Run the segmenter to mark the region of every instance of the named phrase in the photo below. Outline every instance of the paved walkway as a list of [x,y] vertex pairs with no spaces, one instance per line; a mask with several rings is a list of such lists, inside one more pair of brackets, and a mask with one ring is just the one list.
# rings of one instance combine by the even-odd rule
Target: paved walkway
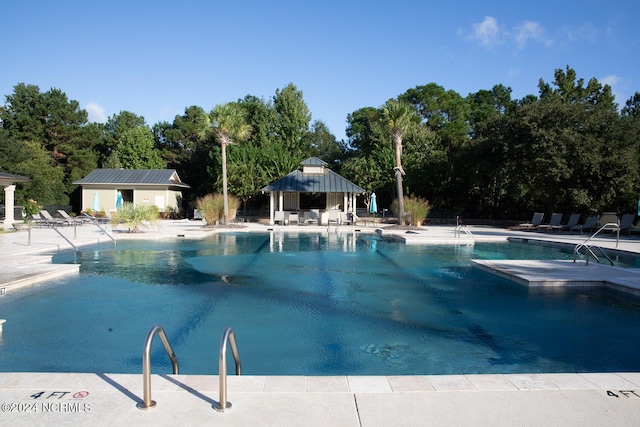
[[[198,425],[207,423],[226,426],[265,425],[280,426],[371,426],[476,425],[487,426],[540,425],[595,426],[608,425],[625,426],[638,425],[640,418],[640,373],[614,373],[421,376],[391,377],[347,376],[309,377],[287,376],[229,376],[228,400],[234,406],[222,414],[212,408],[219,399],[218,377],[194,375],[152,375],[152,397],[158,404],[152,409],[140,410],[135,405],[143,400],[142,375],[135,374],[0,373],[0,425],[115,425],[123,423],[141,425]],[[27,231],[0,234],[0,282],[4,281],[7,293],[11,292],[13,270],[21,270],[38,281],[40,267],[51,268],[49,253],[72,250],[69,242],[80,248],[86,245],[114,243],[97,227],[86,226],[60,230],[70,242],[49,229],[33,229],[29,245]],[[200,238],[217,230],[204,230],[198,221],[163,222],[140,235],[112,232],[116,240],[136,238]],[[587,236],[518,232],[486,227],[470,227],[476,240],[503,240],[509,237],[574,245],[584,240]],[[417,233],[395,232],[395,237],[410,243],[444,243],[456,238],[453,227],[426,227]],[[260,230],[317,231],[327,227],[305,226],[271,226],[248,224],[244,231]],[[618,250],[640,253],[640,239],[624,237],[617,246]],[[376,226],[340,227],[339,232],[376,233]],[[606,237],[596,240],[601,247],[616,248],[615,238]],[[72,270],[61,274],[77,274]]]

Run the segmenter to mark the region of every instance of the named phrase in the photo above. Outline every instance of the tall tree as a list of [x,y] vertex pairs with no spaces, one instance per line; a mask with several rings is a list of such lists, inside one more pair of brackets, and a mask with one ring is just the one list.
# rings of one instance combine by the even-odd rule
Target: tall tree
[[311,129],[303,138],[305,142],[304,145],[309,147],[309,155],[319,157],[330,165],[335,166],[342,158],[345,150],[343,146],[337,141],[335,136],[330,131],[326,124],[322,121],[317,120],[312,123]]
[[126,169],[162,169],[166,168],[166,164],[162,159],[154,146],[154,142],[152,132],[146,127],[135,127],[124,131],[120,138],[120,142],[116,151],[122,167]]
[[103,167],[115,167],[120,164],[119,160],[115,151],[118,147],[125,132],[138,127],[147,127],[146,122],[143,116],[139,116],[132,112],[123,110],[109,117],[104,125],[104,140],[101,151],[102,159]]
[[308,131],[311,118],[311,114],[306,104],[303,99],[302,91],[299,91],[293,83],[291,83],[281,90],[276,90],[276,94],[274,98],[273,103],[276,114],[275,132],[281,143],[286,148],[290,150],[301,149],[302,138]]
[[210,113],[211,122],[215,132],[217,139],[221,146],[222,158],[223,194],[224,214],[223,221],[225,225],[228,223],[228,207],[226,151],[227,145],[232,144],[234,140],[239,141],[247,139],[251,132],[251,128],[246,119],[246,111],[237,103],[233,102],[222,105],[217,105]]
[[395,165],[394,169],[395,173],[397,190],[399,216],[398,221],[399,225],[405,225],[404,210],[404,195],[402,178],[405,174],[402,164],[402,142],[403,136],[413,123],[417,123],[420,120],[414,108],[406,102],[400,102],[396,100],[390,99],[382,106],[380,122],[384,129],[388,131],[391,137],[395,151]]
[[50,166],[56,168],[62,168],[64,189],[59,199],[66,199],[76,187],[70,182],[83,176],[91,170],[97,167],[97,148],[100,143],[101,136],[98,125],[89,123],[87,111],[80,109],[78,101],[68,99],[65,93],[58,89],[53,88],[41,94],[38,86],[21,83],[14,87],[14,93],[6,97],[6,105],[0,108],[0,122],[8,137],[16,144],[22,144],[27,142],[40,144],[42,148],[48,152],[51,159]]
[[201,107],[195,106],[186,107],[183,115],[176,115],[172,123],[165,122],[154,125],[153,129],[155,142],[160,154],[170,168],[176,169],[181,178],[191,185],[191,189],[184,193],[185,199],[194,200],[210,192],[219,174],[218,168],[210,170],[211,162],[210,155],[215,146],[215,138],[210,126],[210,117]]

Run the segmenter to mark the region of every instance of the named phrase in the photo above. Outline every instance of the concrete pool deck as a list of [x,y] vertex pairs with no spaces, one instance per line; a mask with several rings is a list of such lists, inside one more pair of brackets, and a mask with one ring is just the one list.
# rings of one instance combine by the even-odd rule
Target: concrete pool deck
[[[316,377],[282,376],[228,376],[228,400],[234,406],[222,414],[211,408],[219,399],[217,376],[176,375],[154,372],[152,379],[152,398],[158,403],[155,408],[140,411],[135,405],[143,399],[142,374],[80,373],[0,373],[0,425],[108,425],[121,424],[156,425],[198,425],[206,423],[227,426],[263,425],[286,426],[330,426],[506,425],[637,425],[640,419],[640,373],[592,373],[406,376],[338,376]],[[44,287],[51,276],[44,277],[38,268],[51,266],[49,254],[73,248],[51,228],[32,229],[30,246],[26,231],[0,234],[0,282],[10,296],[19,269],[22,285],[41,283]],[[496,241],[512,238],[566,245],[574,245],[585,240],[587,235],[523,232],[487,227],[469,227],[476,241]],[[201,223],[192,221],[161,221],[158,226],[139,234],[113,233],[116,239],[199,238],[219,230],[203,229]],[[113,245],[109,237],[92,225],[59,229],[77,247],[96,244]],[[394,232],[397,238],[413,239],[412,243],[445,243],[456,238],[454,227],[430,226],[416,233]],[[285,231],[289,232],[326,231],[326,226],[268,226],[261,224],[248,224],[238,231]],[[617,250],[640,254],[640,240],[635,237],[622,237]],[[340,226],[339,233],[376,233],[380,225]],[[617,246],[614,238],[596,238],[597,245],[613,249]],[[534,267],[543,276],[552,272],[537,263]],[[575,267],[585,267],[583,277],[592,277],[591,268],[586,268],[583,261]],[[11,328],[10,319],[2,327]],[[76,270],[57,273],[77,274]],[[633,275],[629,283],[638,284]],[[465,240],[454,240],[467,245]]]

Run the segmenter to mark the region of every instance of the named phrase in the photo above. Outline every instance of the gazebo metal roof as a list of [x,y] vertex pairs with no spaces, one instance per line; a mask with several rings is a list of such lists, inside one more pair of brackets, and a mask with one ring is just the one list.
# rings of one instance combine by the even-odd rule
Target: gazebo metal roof
[[262,192],[275,192],[279,191],[288,192],[305,192],[328,193],[365,193],[364,189],[355,184],[334,172],[323,167],[328,164],[315,156],[302,162],[301,165],[306,166],[323,166],[322,173],[310,173],[296,170],[282,178],[262,188]]
[[0,173],[0,181],[1,185],[11,185],[12,183],[21,182],[27,182],[31,181],[30,178],[19,175],[1,172]]

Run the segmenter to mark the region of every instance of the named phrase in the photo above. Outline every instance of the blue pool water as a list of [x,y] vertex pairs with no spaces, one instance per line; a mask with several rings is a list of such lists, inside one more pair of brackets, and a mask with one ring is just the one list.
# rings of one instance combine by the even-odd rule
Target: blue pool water
[[[572,259],[571,251],[523,243],[483,244],[468,246],[412,246],[380,240],[374,236],[347,234],[220,233],[201,241],[124,241],[112,246],[83,249],[75,258],[58,256],[56,262],[81,262],[81,275],[0,296],[0,318],[8,319],[0,339],[0,371],[30,371],[140,373],[143,344],[150,327],[162,324],[185,374],[216,374],[221,333],[227,325],[234,327],[245,374],[266,375],[372,375],[635,371],[640,370],[640,298],[604,289],[534,290],[469,266],[469,259]],[[153,372],[170,372],[170,362],[157,338],[152,353]]]

